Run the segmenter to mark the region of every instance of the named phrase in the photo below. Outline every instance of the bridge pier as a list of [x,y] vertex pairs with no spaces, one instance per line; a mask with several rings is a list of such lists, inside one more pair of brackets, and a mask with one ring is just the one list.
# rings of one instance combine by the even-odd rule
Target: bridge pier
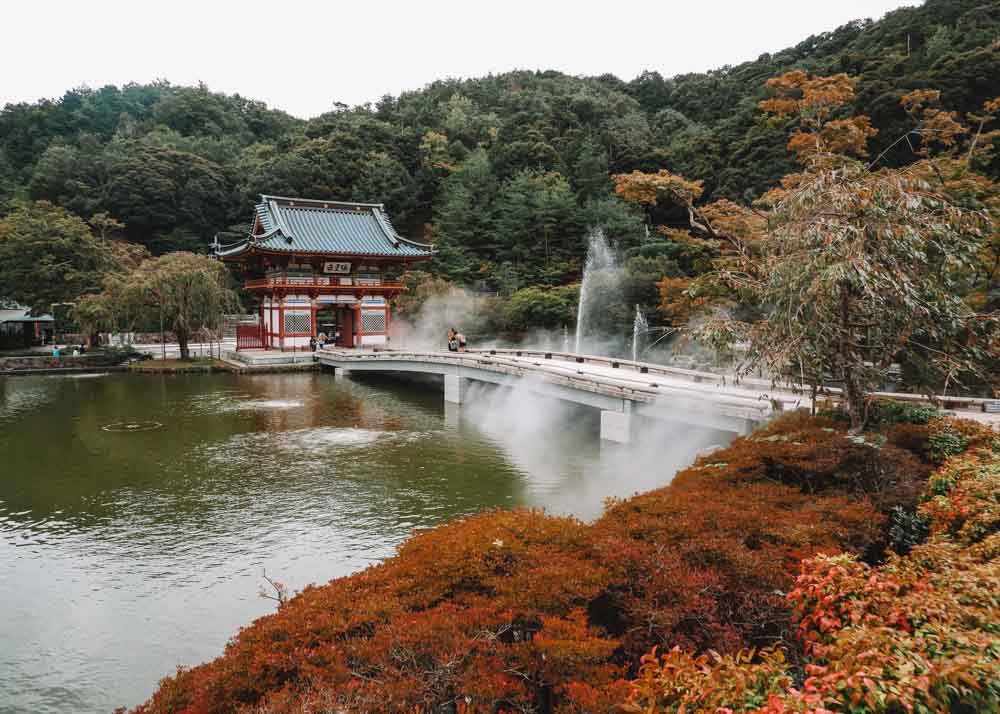
[[461,413],[460,405],[445,401],[444,408],[445,425],[450,429],[456,429],[460,426]]
[[601,410],[600,437],[602,441],[606,441],[625,444],[630,443],[631,439],[632,403],[627,400],[622,400],[622,406],[620,411],[614,410]]
[[737,436],[746,437],[750,435],[766,422],[748,418],[743,420],[742,429],[737,432]]
[[469,380],[457,375],[444,374],[444,399],[446,403],[461,404],[464,402]]

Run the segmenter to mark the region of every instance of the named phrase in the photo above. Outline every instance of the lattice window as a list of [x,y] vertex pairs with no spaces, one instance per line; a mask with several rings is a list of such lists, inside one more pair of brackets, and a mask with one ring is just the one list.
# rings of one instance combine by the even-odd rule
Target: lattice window
[[378,333],[385,332],[385,315],[384,311],[362,310],[362,331],[366,333]]
[[285,324],[284,329],[285,333],[311,333],[312,326],[311,321],[311,312],[296,311],[292,312],[290,311],[284,313]]

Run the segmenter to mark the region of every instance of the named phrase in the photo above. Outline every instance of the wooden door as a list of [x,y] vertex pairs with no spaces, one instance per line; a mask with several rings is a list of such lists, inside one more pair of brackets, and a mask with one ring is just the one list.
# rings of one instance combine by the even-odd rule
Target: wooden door
[[349,348],[354,348],[354,311],[350,308],[339,308],[340,318],[339,325],[341,336],[341,346]]

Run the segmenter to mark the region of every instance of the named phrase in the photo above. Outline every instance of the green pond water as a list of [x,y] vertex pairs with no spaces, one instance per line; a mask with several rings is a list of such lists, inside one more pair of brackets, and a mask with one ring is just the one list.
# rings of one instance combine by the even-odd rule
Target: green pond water
[[219,655],[227,639],[254,618],[274,610],[274,603],[259,596],[264,572],[295,590],[351,573],[389,556],[411,532],[491,507],[532,506],[589,519],[599,515],[604,497],[626,495],[664,484],[703,447],[724,442],[724,435],[659,423],[639,434],[638,444],[627,449],[600,449],[597,411],[511,392],[472,389],[468,405],[445,408],[440,385],[391,379],[336,379],[325,373],[259,375],[0,377],[0,712],[105,712],[146,700],[162,676]]

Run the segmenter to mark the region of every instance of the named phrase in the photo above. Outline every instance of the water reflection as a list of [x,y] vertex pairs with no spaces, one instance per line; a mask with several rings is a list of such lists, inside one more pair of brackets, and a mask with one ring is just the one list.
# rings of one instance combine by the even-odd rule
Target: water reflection
[[[458,413],[444,410],[440,391],[388,380],[335,380],[323,374],[258,375],[110,376],[98,379],[32,378],[0,379],[0,603],[0,712],[106,711],[147,698],[157,680],[177,667],[214,657],[237,628],[273,608],[257,596],[263,568],[295,589],[355,571],[388,555],[413,530],[492,506],[536,505],[588,517],[598,512],[602,497],[645,488],[634,461],[599,451],[594,413],[558,403],[516,403],[486,391]],[[161,422],[163,427],[152,431],[105,431],[108,424]],[[670,479],[672,465],[661,463],[644,476],[660,483]],[[512,416],[525,407],[530,418]]]

